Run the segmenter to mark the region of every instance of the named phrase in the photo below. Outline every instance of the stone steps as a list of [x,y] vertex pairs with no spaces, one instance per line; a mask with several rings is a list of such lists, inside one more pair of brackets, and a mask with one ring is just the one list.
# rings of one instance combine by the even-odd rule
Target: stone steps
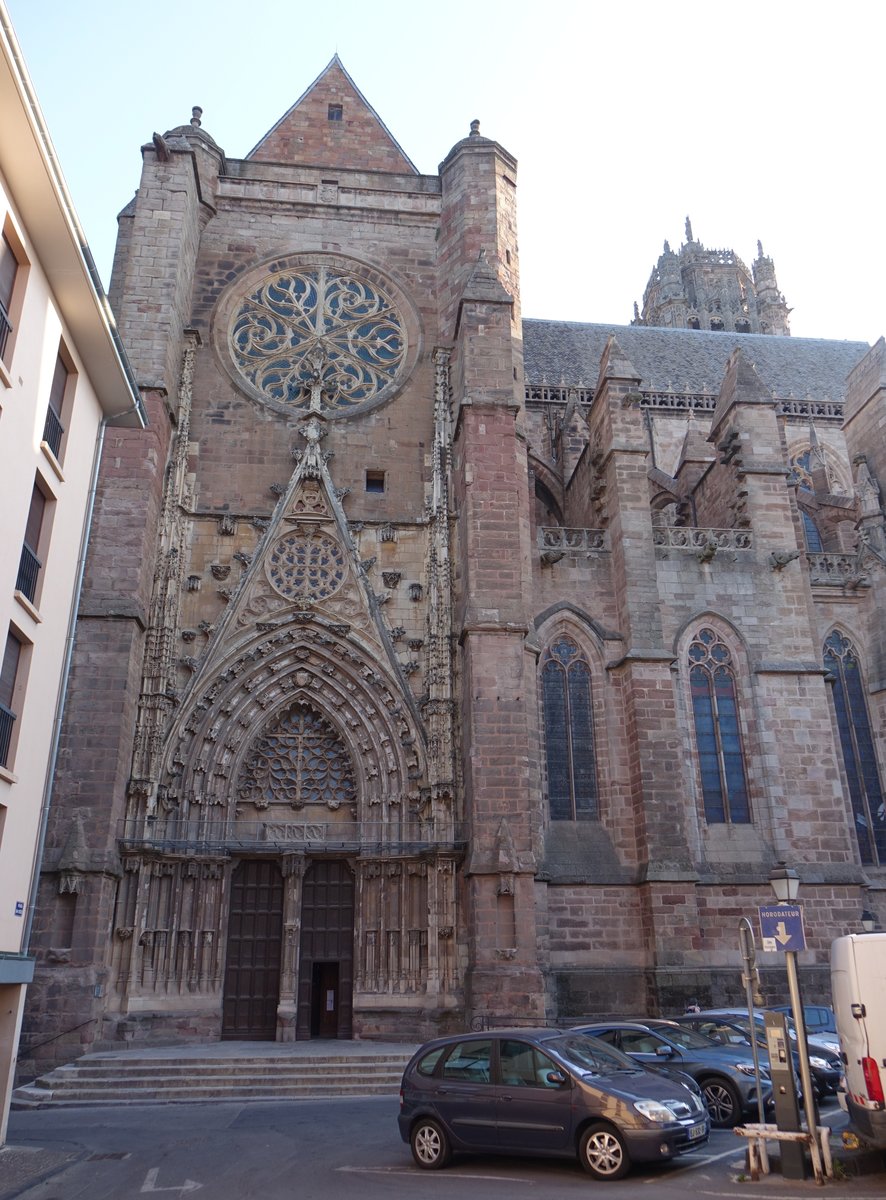
[[207,1053],[204,1046],[200,1054],[157,1057],[130,1052],[117,1055],[91,1055],[56,1069],[11,1093],[11,1108],[82,1107],[116,1104],[250,1102],[339,1097],[397,1096],[403,1069],[411,1055],[411,1047],[385,1054],[366,1053],[294,1054],[282,1048],[280,1053],[257,1056]]

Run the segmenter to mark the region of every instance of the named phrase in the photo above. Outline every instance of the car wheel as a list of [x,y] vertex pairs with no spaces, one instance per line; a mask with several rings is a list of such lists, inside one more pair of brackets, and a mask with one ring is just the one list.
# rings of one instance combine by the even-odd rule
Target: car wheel
[[712,1125],[717,1128],[732,1128],[738,1123],[741,1113],[741,1103],[739,1095],[733,1084],[729,1080],[718,1078],[711,1078],[701,1082],[702,1093],[710,1115]]
[[592,1176],[601,1180],[616,1180],[622,1178],[630,1169],[630,1158],[622,1135],[613,1127],[607,1124],[599,1123],[589,1127],[582,1135],[579,1148],[579,1156],[582,1167]]
[[448,1138],[440,1125],[432,1119],[426,1118],[420,1120],[413,1126],[410,1137],[410,1144],[414,1160],[419,1167],[430,1170],[444,1168],[450,1160],[452,1153]]

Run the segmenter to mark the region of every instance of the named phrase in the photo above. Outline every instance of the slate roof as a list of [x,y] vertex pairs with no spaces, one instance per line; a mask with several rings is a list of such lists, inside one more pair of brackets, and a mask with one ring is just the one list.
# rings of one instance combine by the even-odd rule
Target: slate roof
[[871,347],[864,342],[701,331],[529,319],[523,321],[525,379],[527,383],[557,385],[562,383],[592,387],[597,383],[600,360],[608,337],[612,334],[641,377],[641,387],[651,390],[681,390],[718,393],[730,353],[739,345],[763,381],[777,399],[841,400],[844,396],[847,376]]

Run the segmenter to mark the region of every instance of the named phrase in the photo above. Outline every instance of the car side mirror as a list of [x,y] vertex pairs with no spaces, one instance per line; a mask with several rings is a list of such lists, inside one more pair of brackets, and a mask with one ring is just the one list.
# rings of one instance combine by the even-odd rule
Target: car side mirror
[[672,1057],[674,1052],[670,1046],[663,1044],[661,1044],[656,1047],[655,1053],[657,1057],[668,1058]]
[[555,1070],[549,1070],[544,1077],[544,1081],[547,1085],[562,1087],[567,1083],[567,1077],[563,1072]]

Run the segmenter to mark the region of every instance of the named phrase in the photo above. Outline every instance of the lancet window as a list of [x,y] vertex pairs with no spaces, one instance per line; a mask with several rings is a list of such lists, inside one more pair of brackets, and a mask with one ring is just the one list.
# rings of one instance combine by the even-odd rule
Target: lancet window
[[858,656],[851,642],[835,630],[824,643],[824,665],[833,678],[833,697],[856,834],[862,861],[866,863],[886,863],[886,809]]
[[560,637],[546,652],[541,671],[549,811],[552,820],[585,820],[598,818],[598,797],[590,668],[576,644],[568,637]]
[[741,734],[735,674],[729,647],[714,629],[701,628],[689,647],[690,687],[705,816],[708,823],[749,823],[751,818],[747,779]]

